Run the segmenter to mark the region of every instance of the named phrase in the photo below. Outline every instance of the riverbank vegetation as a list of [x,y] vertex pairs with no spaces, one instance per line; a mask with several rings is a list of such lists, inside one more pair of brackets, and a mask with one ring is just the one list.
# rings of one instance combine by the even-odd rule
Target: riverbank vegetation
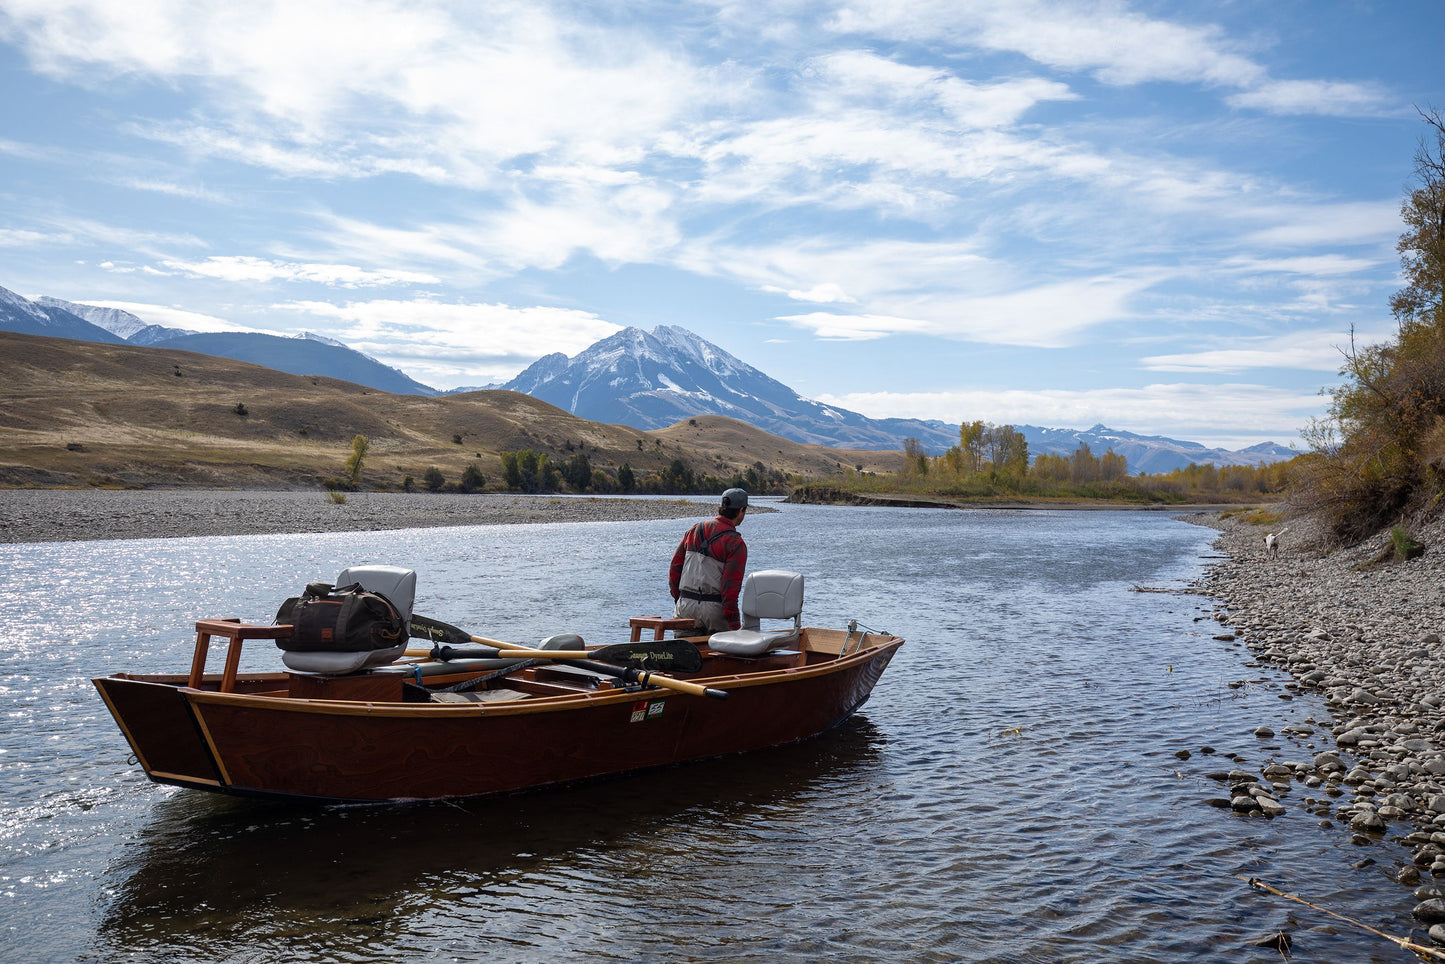
[[1445,116],[1438,110],[1419,111],[1428,128],[1415,153],[1414,181],[1403,199],[1401,213],[1405,228],[1398,243],[1405,284],[1389,301],[1398,328],[1396,337],[1378,345],[1358,346],[1352,341],[1343,354],[1342,383],[1331,391],[1329,414],[1311,424],[1307,435],[1313,451],[1302,459],[1293,496],[1304,508],[1320,513],[1339,542],[1352,543],[1406,519],[1435,514],[1445,494]]
[[916,496],[967,502],[1078,500],[1147,504],[1257,502],[1278,499],[1287,488],[1296,460],[1262,466],[1217,466],[1197,463],[1166,473],[1130,475],[1126,458],[1109,448],[1099,454],[1083,443],[1068,457],[1042,452],[1030,461],[1025,439],[1013,426],[964,421],[960,428],[960,442],[940,456],[929,456],[915,440],[907,440],[903,470],[895,474],[881,475],[846,470],[817,484],[814,492],[830,491],[832,500],[864,495]]

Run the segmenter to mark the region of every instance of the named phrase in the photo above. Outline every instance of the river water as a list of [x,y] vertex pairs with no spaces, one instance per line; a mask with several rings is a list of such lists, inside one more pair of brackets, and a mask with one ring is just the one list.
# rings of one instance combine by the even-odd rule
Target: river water
[[[417,610],[493,637],[529,641],[560,631],[580,632],[592,644],[625,640],[627,617],[666,609],[665,566],[686,521],[405,530],[400,532],[0,545],[0,908],[0,961],[906,961],[1091,962],[1280,961],[1279,951],[1249,942],[1279,930],[1293,933],[1293,961],[1412,961],[1414,956],[1318,912],[1251,890],[1238,876],[1253,876],[1397,936],[1410,933],[1412,897],[1391,875],[1410,856],[1394,835],[1365,846],[1303,805],[1303,784],[1287,794],[1282,818],[1241,817],[1204,803],[1223,792],[1209,772],[1308,758],[1329,736],[1257,739],[1255,729],[1329,721],[1323,705],[1224,640],[1204,598],[1135,588],[1182,588],[1206,566],[1213,532],[1151,512],[947,511],[780,506],[745,522],[752,568],[790,568],[808,575],[805,624],[840,627],[849,619],[908,638],[868,704],[837,730],[805,744],[555,791],[463,804],[296,807],[160,787],[146,781],[88,679],[116,672],[183,671],[189,664],[195,618],[226,615],[267,622],[281,599],[353,562],[402,564],[419,572]],[[274,653],[253,645],[242,671],[280,668]]]

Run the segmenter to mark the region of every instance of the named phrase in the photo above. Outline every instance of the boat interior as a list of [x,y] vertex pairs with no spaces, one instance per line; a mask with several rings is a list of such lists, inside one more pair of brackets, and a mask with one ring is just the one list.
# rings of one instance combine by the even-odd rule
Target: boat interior
[[[435,649],[397,647],[358,653],[300,652],[286,649],[292,627],[286,624],[254,625],[235,619],[209,619],[196,622],[196,643],[189,675],[123,675],[128,679],[215,692],[295,700],[374,703],[497,704],[526,700],[593,697],[610,692],[641,690],[642,684],[548,657],[437,659]],[[697,646],[700,668],[689,673],[667,668],[668,677],[715,686],[765,675],[795,673],[833,662],[892,640],[890,635],[850,627],[840,630],[802,627],[803,579],[801,574],[773,570],[749,573],[740,596],[742,629],[710,635],[683,635],[693,628],[692,620],[660,616],[630,617],[630,638],[645,653],[644,632],[658,644],[672,631],[672,643]],[[343,569],[335,585],[357,584],[386,596],[409,622],[415,590],[415,573],[387,565]],[[240,673],[240,658],[246,642],[272,640],[281,648],[286,673]],[[527,650],[573,650],[583,644],[579,636],[560,633]],[[213,646],[218,639],[225,644],[222,672],[207,672]],[[783,620],[782,628],[763,629],[763,620]],[[645,655],[637,669],[649,669]]]

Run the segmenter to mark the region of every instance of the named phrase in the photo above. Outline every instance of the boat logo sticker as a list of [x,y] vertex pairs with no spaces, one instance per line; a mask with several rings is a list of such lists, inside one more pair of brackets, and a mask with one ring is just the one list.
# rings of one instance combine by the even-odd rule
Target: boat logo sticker
[[633,704],[630,722],[634,723],[643,722],[648,719],[660,716],[664,712],[665,700],[660,700],[638,701]]

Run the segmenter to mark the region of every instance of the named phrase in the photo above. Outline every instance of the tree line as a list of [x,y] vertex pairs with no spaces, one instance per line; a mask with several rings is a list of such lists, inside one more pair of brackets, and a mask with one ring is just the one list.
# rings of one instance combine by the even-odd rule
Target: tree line
[[1130,475],[1126,457],[1109,447],[1099,454],[1084,442],[1069,456],[1042,452],[1031,459],[1025,437],[1014,426],[964,420],[960,426],[960,441],[939,456],[930,456],[916,438],[905,439],[902,470],[895,476],[863,476],[845,472],[845,488],[856,490],[899,490],[956,498],[1092,498],[1122,501],[1225,501],[1274,496],[1287,490],[1297,460],[1261,466],[1194,464],[1165,473]]

